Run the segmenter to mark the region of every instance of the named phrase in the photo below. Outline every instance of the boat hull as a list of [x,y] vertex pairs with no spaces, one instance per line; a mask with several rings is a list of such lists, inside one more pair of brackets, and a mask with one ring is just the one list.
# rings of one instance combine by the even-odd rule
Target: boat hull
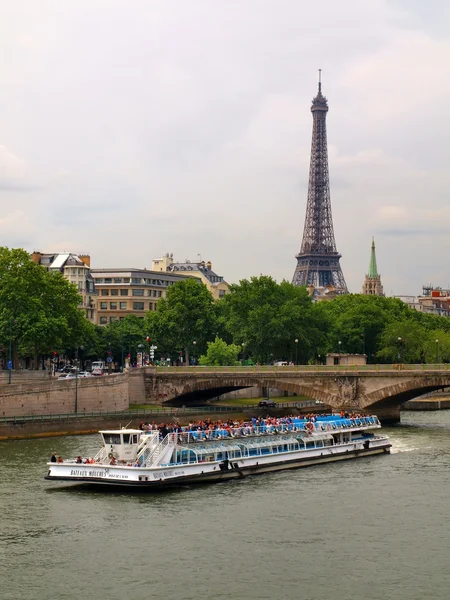
[[282,455],[259,456],[252,459],[241,459],[224,464],[214,463],[205,463],[189,465],[168,466],[155,469],[137,468],[114,468],[98,465],[65,465],[66,468],[56,468],[52,464],[45,479],[55,481],[62,481],[93,486],[106,486],[126,488],[157,489],[201,483],[212,483],[245,477],[249,475],[253,475],[299,468],[381,454],[390,453],[391,444],[386,440],[380,440],[379,444],[368,448],[351,446],[342,448],[333,453],[311,452],[306,456],[292,456],[281,459]]

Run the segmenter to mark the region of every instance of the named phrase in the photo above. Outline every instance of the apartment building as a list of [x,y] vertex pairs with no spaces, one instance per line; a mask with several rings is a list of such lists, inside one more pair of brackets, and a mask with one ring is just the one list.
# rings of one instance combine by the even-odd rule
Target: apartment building
[[122,268],[112,268],[110,269],[93,269],[91,273],[98,293],[97,314],[97,324],[104,325],[124,318],[129,315],[135,315],[140,318],[144,317],[146,311],[155,311],[158,300],[166,296],[168,288],[175,283],[186,278],[182,275],[157,272],[146,269]]
[[31,259],[37,264],[44,266],[49,272],[61,272],[68,281],[75,285],[81,297],[79,308],[84,312],[87,319],[93,323],[97,322],[97,294],[90,269],[90,258],[89,254],[62,253],[42,253],[38,251],[34,251],[31,255]]
[[152,260],[152,270],[158,272],[162,272],[182,274],[186,276],[198,278],[207,288],[211,293],[215,300],[222,298],[225,294],[229,293],[229,286],[222,276],[219,275],[212,270],[212,263],[209,261],[191,261],[187,259],[183,262],[175,262],[173,258],[173,254],[166,253],[162,258]]

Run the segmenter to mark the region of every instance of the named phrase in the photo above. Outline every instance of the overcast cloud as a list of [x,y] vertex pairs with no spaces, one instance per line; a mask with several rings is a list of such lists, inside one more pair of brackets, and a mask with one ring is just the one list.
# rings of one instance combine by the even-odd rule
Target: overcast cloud
[[90,252],[94,267],[151,267],[151,259],[172,251],[177,259],[196,259],[199,254],[230,282],[262,273],[291,280],[301,242],[306,204],[312,121],[310,105],[317,88],[317,68],[323,69],[323,91],[329,100],[328,129],[331,195],[335,235],[347,284],[352,292],[359,292],[368,268],[371,239],[375,235],[378,263],[386,294],[416,294],[427,281],[444,287],[450,285],[450,170],[450,119],[450,4],[444,0],[323,0],[317,3],[299,0],[0,0],[0,244],[29,250]]

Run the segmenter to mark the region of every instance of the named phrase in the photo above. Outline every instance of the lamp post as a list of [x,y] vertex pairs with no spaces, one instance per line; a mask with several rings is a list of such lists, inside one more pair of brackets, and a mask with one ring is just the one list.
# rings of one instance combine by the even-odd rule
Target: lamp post
[[242,349],[242,363],[244,362],[245,358],[245,342],[243,342],[241,343]]
[[8,369],[8,384],[11,384],[12,370],[13,366],[12,353],[12,320],[10,320],[9,326],[10,324],[9,346],[9,350]]
[[398,359],[400,363],[402,359],[401,353],[401,349],[402,339],[401,337],[398,337],[398,343],[399,347],[398,354]]
[[75,378],[75,414],[79,413],[78,412],[78,361],[78,357],[79,349],[84,351],[84,346],[80,346],[79,348],[77,345],[76,351]]
[[339,359],[339,363],[340,363],[341,347],[342,342],[339,339],[338,344]]
[[193,344],[193,366],[195,366],[196,362],[196,343],[197,343],[194,339]]
[[138,344],[137,349],[138,347],[138,353],[142,354],[141,355],[141,368],[143,365],[143,353],[144,345],[142,344]]
[[436,348],[436,363],[440,362],[439,361],[439,349],[438,351],[439,345],[439,339],[437,339],[435,340]]
[[298,343],[299,341],[297,337],[294,341],[295,342],[296,356],[295,364],[298,365]]
[[365,332],[364,330],[362,334],[361,332],[361,336],[363,345],[363,355],[367,354],[366,353],[366,343]]

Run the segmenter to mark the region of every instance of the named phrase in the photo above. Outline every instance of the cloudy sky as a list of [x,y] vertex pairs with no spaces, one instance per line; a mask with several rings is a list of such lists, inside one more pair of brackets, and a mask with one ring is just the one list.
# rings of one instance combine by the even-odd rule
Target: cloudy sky
[[335,235],[347,284],[352,292],[359,292],[368,267],[371,238],[375,236],[379,269],[387,294],[417,294],[426,282],[447,287],[450,283],[450,114],[450,4],[445,0],[320,0],[113,0],[0,0],[0,244],[29,250],[90,252],[94,267],[151,267],[151,259],[172,251],[178,260],[204,258],[230,283],[261,273],[291,280],[301,242],[306,204],[312,121],[310,105],[317,88],[317,68],[323,69],[323,91],[329,100],[328,129],[331,195]]

